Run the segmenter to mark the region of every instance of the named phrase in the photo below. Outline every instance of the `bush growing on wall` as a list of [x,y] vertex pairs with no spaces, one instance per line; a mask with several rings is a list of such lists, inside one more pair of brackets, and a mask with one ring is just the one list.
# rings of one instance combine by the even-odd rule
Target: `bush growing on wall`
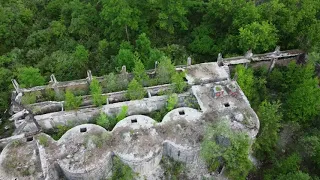
[[126,92],[126,97],[130,99],[130,100],[134,100],[141,99],[145,96],[146,92],[142,85],[137,81],[134,78],[130,83],[128,87],[127,94]]
[[180,73],[176,72],[176,74],[175,72],[171,78],[172,84],[173,82],[173,87],[175,91],[175,92],[180,93],[182,93],[186,87],[187,85],[184,81],[185,73],[183,72]]
[[77,97],[69,90],[67,90],[65,96],[65,100],[64,105],[66,110],[78,109],[80,106],[82,102],[82,98],[81,97]]
[[128,106],[122,106],[121,110],[117,116],[116,117],[116,118],[118,122],[125,118],[127,115],[128,110]]
[[177,94],[172,94],[170,95],[169,96],[167,102],[167,108],[166,108],[168,112],[174,109],[176,105],[178,102],[178,98]]
[[90,84],[90,91],[92,98],[94,106],[95,105],[100,107],[101,106],[106,103],[106,99],[107,97],[103,95],[102,94],[102,87],[100,86],[99,81],[95,78],[93,78]]
[[249,172],[252,167],[251,161],[248,159],[249,155],[249,148],[250,148],[248,135],[242,132],[236,132],[232,131],[226,121],[222,121],[214,126],[209,126],[206,131],[205,137],[201,145],[200,155],[205,161],[210,172],[211,171],[216,171],[219,166],[225,166],[226,168],[227,176],[231,179],[245,179]]

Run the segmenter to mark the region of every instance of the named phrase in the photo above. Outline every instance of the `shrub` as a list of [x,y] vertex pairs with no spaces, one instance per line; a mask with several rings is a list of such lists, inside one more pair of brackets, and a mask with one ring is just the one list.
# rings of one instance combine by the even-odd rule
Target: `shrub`
[[107,97],[103,95],[102,94],[102,88],[99,83],[99,81],[95,78],[94,77],[90,84],[90,91],[92,98],[94,106],[95,105],[100,107],[101,106],[105,103],[106,103],[106,99]]
[[182,177],[183,171],[186,169],[185,164],[182,163],[174,160],[175,159],[164,157],[161,160],[161,166],[164,170],[164,175],[166,178],[164,179],[186,179]]
[[49,146],[48,145],[48,138],[44,135],[40,135],[39,138],[39,144],[45,147]]
[[135,175],[135,174],[129,166],[121,162],[121,161],[118,157],[114,156],[113,160],[112,175],[111,180],[121,180],[134,179]]
[[110,122],[107,115],[105,113],[101,112],[100,113],[100,114],[97,119],[96,122],[96,124],[101,126],[105,128],[109,127],[110,126]]
[[24,94],[21,99],[21,103],[25,105],[29,104],[33,104],[37,102],[37,97],[41,96],[41,93],[37,91],[33,92],[32,92]]
[[75,95],[69,90],[67,90],[65,96],[65,103],[64,101],[65,109],[67,110],[78,109],[82,102],[82,98],[80,97],[73,96]]
[[45,83],[45,78],[40,74],[40,70],[38,68],[28,67],[21,67],[23,68],[18,68],[18,79],[21,86],[22,87],[30,87],[42,85]]
[[187,85],[184,81],[185,74],[184,72],[180,73],[176,72],[176,74],[175,72],[171,78],[171,80],[173,84],[174,90],[178,93],[182,93],[186,87]]
[[167,111],[170,111],[175,108],[175,107],[178,102],[178,98],[177,94],[172,94],[168,97],[167,104],[167,108],[166,106]]
[[206,131],[204,139],[201,145],[200,155],[205,161],[207,165],[209,171],[214,171],[220,166],[225,166],[226,168],[227,176],[231,179],[245,179],[249,172],[252,167],[251,161],[248,159],[249,155],[249,149],[250,147],[248,135],[242,132],[233,132],[224,120],[213,126],[209,126]]
[[126,97],[130,99],[131,100],[141,99],[144,98],[144,97],[146,93],[145,89],[143,87],[139,82],[134,79],[130,82],[130,83],[128,87],[127,94],[126,92]]
[[119,113],[116,117],[116,118],[118,122],[125,118],[127,116],[128,106],[123,106],[121,109],[121,111]]

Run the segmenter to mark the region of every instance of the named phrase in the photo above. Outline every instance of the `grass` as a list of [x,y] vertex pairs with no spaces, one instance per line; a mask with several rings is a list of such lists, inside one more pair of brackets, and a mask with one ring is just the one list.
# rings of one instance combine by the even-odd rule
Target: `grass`
[[40,135],[39,138],[39,144],[45,147],[49,146],[48,145],[48,138],[44,135]]

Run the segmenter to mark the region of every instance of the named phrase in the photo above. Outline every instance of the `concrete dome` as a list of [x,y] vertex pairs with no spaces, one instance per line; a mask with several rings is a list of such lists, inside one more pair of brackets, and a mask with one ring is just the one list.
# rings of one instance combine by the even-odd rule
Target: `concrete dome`
[[133,129],[138,129],[142,128],[144,129],[153,127],[157,122],[153,119],[147,116],[141,115],[133,115],[125,118],[116,124],[116,125],[113,130],[113,131],[118,128],[121,127],[129,127]]
[[180,107],[182,108],[178,108],[174,109],[165,115],[162,121],[162,123],[166,123],[166,122],[179,120],[183,119],[189,122],[190,121],[196,121],[201,117],[202,113],[199,111],[195,109],[187,107]]

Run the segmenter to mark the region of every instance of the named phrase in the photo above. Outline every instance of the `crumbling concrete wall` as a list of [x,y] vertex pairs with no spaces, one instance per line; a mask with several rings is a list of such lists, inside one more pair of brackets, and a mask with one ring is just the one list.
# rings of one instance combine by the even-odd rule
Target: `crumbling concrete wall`
[[200,151],[200,147],[192,147],[182,146],[174,143],[174,142],[167,140],[163,143],[164,153],[164,155],[168,156],[174,159],[174,160],[186,163],[196,163],[198,160]]

